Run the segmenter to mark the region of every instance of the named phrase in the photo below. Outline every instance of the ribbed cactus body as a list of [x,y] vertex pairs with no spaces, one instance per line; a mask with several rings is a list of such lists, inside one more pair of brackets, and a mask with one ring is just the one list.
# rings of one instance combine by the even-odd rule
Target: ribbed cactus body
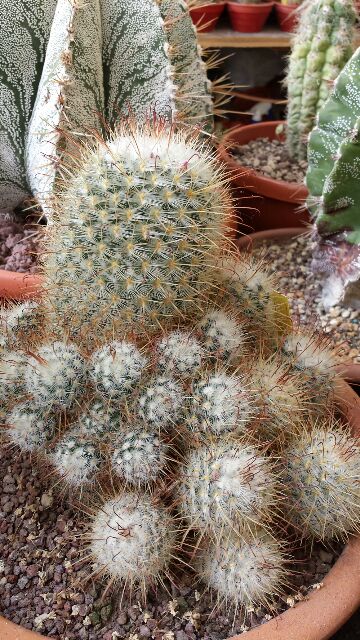
[[170,137],[166,130],[155,133],[137,132],[117,137],[107,145],[100,144],[88,153],[80,170],[73,176],[67,189],[59,201],[61,211],[58,224],[50,229],[49,252],[44,258],[44,270],[46,297],[55,321],[65,326],[67,331],[78,340],[94,342],[99,331],[105,339],[118,330],[131,329],[136,323],[137,331],[148,331],[174,319],[199,313],[206,302],[206,294],[212,283],[207,274],[217,258],[216,245],[220,246],[229,202],[222,185],[222,175],[207,148],[180,135]]
[[342,539],[350,533],[359,531],[360,515],[360,450],[355,440],[337,424],[331,426],[318,424],[309,432],[304,431],[301,436],[290,445],[286,455],[286,472],[290,490],[289,498],[293,505],[290,514],[290,519],[302,535],[309,535],[321,540]]
[[337,79],[332,93],[321,109],[316,125],[309,138],[309,164],[306,180],[309,191],[308,206],[314,218],[318,244],[313,267],[324,275],[323,302],[328,307],[343,300],[346,306],[360,307],[360,280],[359,276],[360,234],[359,212],[360,200],[360,170],[359,166],[360,148],[360,47],[344,68]]
[[297,32],[291,53],[287,78],[288,97],[287,132],[287,143],[290,154],[294,157],[300,159],[306,158],[307,152],[307,138],[314,125],[316,115],[328,97],[333,83],[352,53],[352,44],[356,16],[352,0],[316,0],[305,5],[303,12],[301,13]]

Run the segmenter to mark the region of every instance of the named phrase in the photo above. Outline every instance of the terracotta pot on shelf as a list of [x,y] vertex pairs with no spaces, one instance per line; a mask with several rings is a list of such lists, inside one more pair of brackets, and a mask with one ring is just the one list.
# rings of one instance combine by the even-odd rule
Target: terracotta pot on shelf
[[270,14],[274,4],[274,2],[265,2],[250,4],[242,4],[235,2],[228,2],[227,7],[232,28],[236,31],[244,33],[254,33],[262,30]]
[[275,8],[277,19],[279,25],[281,30],[287,32],[294,32],[296,28],[298,21],[298,14],[297,10],[300,5],[299,4],[285,5],[277,1],[275,4]]
[[[261,244],[265,241],[273,241],[279,242],[289,240],[305,233],[304,228],[301,227],[297,228],[293,228],[273,229],[257,232],[247,235],[242,236],[236,240],[237,247],[242,251],[251,252],[252,248]],[[338,367],[339,372],[348,383],[354,385],[356,390],[360,391],[360,364],[345,364]]]
[[258,138],[282,139],[284,135],[279,135],[276,131],[279,125],[285,125],[283,121],[268,121],[230,129],[223,138],[218,151],[220,159],[225,163],[232,177],[232,184],[239,202],[239,206],[244,208],[241,214],[247,233],[251,230],[259,231],[267,229],[304,226],[310,222],[310,216],[305,204],[308,193],[307,189],[304,184],[291,183],[266,177],[252,168],[243,166],[234,159],[229,152],[232,146],[242,145]]
[[201,33],[209,32],[215,29],[219,19],[224,10],[226,2],[222,3],[210,4],[205,4],[201,6],[190,9],[190,14],[193,21],[198,31],[203,32]]
[[[360,605],[360,537],[352,538],[335,564],[323,581],[323,587],[312,592],[308,599],[298,603],[296,606],[277,616],[265,624],[250,631],[246,634],[247,640],[327,640],[347,621]],[[360,438],[360,399],[350,387],[343,381],[339,381],[337,392],[337,402],[340,410],[350,424],[354,434]],[[20,627],[0,617],[0,640],[39,640],[44,637]],[[228,640],[243,640],[243,635],[233,637]]]

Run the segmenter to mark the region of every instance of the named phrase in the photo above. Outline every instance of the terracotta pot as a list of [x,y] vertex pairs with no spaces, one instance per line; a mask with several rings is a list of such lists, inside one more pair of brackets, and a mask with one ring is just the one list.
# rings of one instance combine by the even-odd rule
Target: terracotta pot
[[297,10],[300,5],[299,4],[287,5],[281,4],[281,2],[275,2],[275,9],[278,22],[281,30],[287,32],[294,32],[298,22],[298,14]]
[[[300,227],[301,228],[292,228],[274,229],[258,232],[243,236],[236,240],[236,245],[243,251],[251,251],[252,248],[260,244],[265,240],[269,240],[278,241],[291,239],[305,233],[304,229]],[[345,380],[356,387],[354,388],[360,390],[360,364],[350,364],[346,365],[340,365],[338,369]]]
[[268,229],[305,226],[311,220],[305,204],[308,193],[307,188],[302,184],[291,183],[266,177],[252,169],[238,164],[227,150],[233,145],[242,145],[258,138],[283,139],[283,135],[277,134],[276,130],[279,125],[286,124],[281,121],[271,121],[242,126],[231,129],[224,136],[218,151],[220,158],[227,166],[231,174],[233,186],[236,190],[236,194],[239,199],[239,207],[246,207],[240,214],[248,227],[247,232],[251,230],[258,231]]
[[[290,609],[264,624],[246,633],[246,640],[327,640],[347,621],[360,605],[360,537],[352,538],[337,561],[324,580],[323,587],[312,592],[308,600],[296,604],[295,608]],[[337,391],[337,400],[339,407],[352,428],[354,435],[360,437],[360,399],[350,387],[345,382],[340,380]],[[0,640],[39,640],[43,637],[15,625],[0,617]],[[244,640],[243,635],[232,637],[232,640]]]
[[231,23],[233,30],[236,31],[245,33],[258,32],[262,30],[274,4],[273,2],[264,2],[257,4],[239,4],[235,2],[228,2],[227,5]]
[[0,269],[0,298],[16,300],[22,300],[36,297],[41,281],[39,276],[23,273],[17,273]]
[[201,33],[208,32],[214,30],[222,13],[223,13],[226,3],[209,4],[205,4],[202,6],[190,9],[190,14],[193,21],[198,31],[203,32]]

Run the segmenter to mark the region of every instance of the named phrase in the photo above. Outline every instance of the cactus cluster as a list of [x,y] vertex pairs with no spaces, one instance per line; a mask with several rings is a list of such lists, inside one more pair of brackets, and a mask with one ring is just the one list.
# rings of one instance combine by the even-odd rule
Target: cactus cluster
[[180,556],[222,600],[237,607],[270,604],[286,583],[288,559],[282,539],[289,508],[295,536],[300,523],[309,523],[307,534],[322,539],[345,536],[359,529],[360,519],[351,483],[359,468],[360,452],[345,428],[328,422],[334,405],[335,376],[332,355],[294,333],[283,335],[285,326],[278,314],[273,281],[263,263],[238,256],[223,230],[229,199],[222,175],[202,143],[164,129],[122,134],[84,154],[83,164],[69,179],[58,198],[59,215],[45,242],[43,300],[36,313],[43,313],[43,335],[29,347],[29,337],[7,346],[5,325],[0,367],[5,383],[1,398],[8,441],[52,468],[56,484],[83,505],[93,505],[87,536],[93,570],[111,581],[145,589],[163,574],[169,575],[173,558]]
[[352,54],[352,49],[356,16],[353,0],[315,0],[311,2],[305,2],[299,13],[300,18],[290,57],[286,83],[288,92],[287,135],[287,145],[290,155],[296,159],[307,159],[307,138],[314,125],[316,116],[329,95],[332,86],[341,70]]

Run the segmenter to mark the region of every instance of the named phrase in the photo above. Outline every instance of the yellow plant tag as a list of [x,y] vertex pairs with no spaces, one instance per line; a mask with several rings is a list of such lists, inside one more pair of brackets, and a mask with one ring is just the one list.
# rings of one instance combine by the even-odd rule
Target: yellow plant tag
[[273,303],[274,307],[275,317],[275,322],[279,335],[285,335],[291,332],[293,328],[293,324],[291,314],[289,302],[286,296],[276,291],[271,292],[271,299]]

